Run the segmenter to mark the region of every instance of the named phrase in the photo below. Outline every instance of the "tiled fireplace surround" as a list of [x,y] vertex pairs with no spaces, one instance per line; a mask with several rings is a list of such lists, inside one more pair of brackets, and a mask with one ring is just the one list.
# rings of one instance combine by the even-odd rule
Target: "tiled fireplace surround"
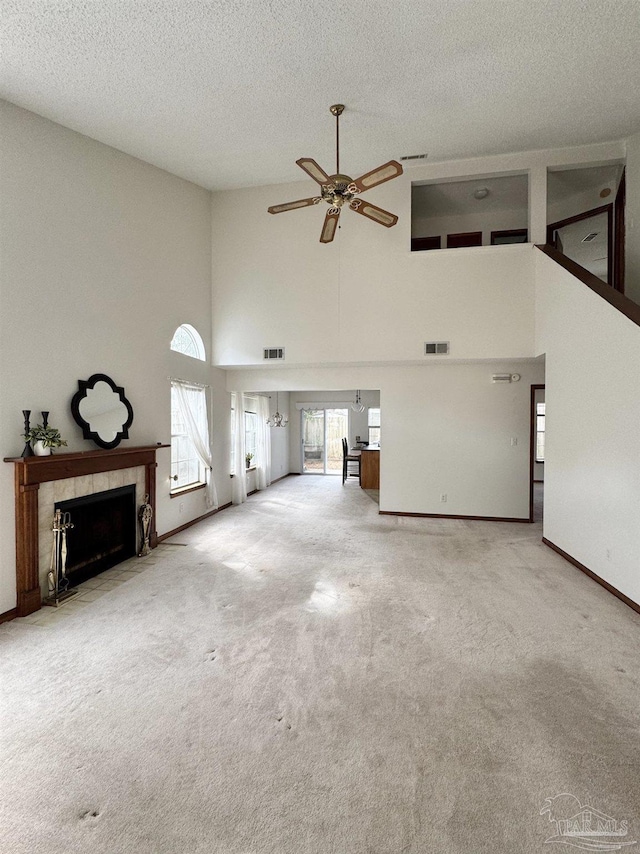
[[[55,503],[86,496],[129,485],[135,485],[136,489],[135,503],[137,508],[143,503],[145,494],[145,466],[130,468],[42,483],[39,490],[38,508],[39,524],[38,532],[39,554],[39,580],[42,593],[46,595],[48,588],[47,575],[50,567],[52,544],[52,525]],[[140,549],[140,539],[137,525],[136,528],[136,550]]]
[[[131,484],[136,485],[136,509],[143,502],[145,494],[149,494],[151,506],[155,508],[156,452],[161,445],[107,450],[95,450],[83,453],[57,454],[46,457],[12,458],[4,461],[14,464],[15,474],[17,616],[27,616],[40,608],[43,595],[47,594],[47,583],[52,541],[52,524],[55,502],[81,497]],[[150,538],[152,549],[158,544],[154,514]]]

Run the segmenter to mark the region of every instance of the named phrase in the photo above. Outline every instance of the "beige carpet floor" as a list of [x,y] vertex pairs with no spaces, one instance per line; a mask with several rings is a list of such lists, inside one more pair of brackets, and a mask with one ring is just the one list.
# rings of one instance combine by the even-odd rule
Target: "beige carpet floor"
[[625,842],[640,841],[640,617],[540,543],[540,525],[379,517],[377,505],[354,483],[314,476],[290,478],[176,537],[149,557],[147,570],[61,618],[35,625],[19,620],[0,626],[1,727],[0,850],[5,854],[456,854],[548,852],[561,846],[545,843],[574,806],[586,804],[629,826]]

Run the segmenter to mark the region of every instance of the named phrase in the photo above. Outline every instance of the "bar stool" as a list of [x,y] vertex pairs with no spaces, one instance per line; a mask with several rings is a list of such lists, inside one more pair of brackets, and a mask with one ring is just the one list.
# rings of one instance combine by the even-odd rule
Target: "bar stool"
[[[360,465],[361,459],[360,455],[353,455],[349,454],[348,440],[344,437],[342,440],[343,454],[343,461],[342,482],[343,486],[348,476],[360,478]],[[349,470],[349,465],[357,465],[357,471],[353,471]]]

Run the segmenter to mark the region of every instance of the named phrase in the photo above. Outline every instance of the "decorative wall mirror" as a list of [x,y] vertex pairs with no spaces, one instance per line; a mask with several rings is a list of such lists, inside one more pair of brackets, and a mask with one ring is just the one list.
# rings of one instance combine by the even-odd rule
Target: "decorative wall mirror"
[[74,419],[82,429],[84,438],[93,440],[99,447],[106,449],[116,448],[123,439],[128,438],[128,430],[133,420],[133,411],[130,403],[125,396],[124,389],[116,385],[111,378],[104,374],[94,374],[86,381],[78,380],[79,389],[72,399],[71,408]]

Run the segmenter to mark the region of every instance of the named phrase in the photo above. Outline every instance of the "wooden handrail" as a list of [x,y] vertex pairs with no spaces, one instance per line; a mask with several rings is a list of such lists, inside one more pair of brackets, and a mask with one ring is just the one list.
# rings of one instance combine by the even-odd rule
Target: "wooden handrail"
[[640,305],[622,294],[574,261],[567,257],[554,247],[548,244],[536,244],[536,248],[541,251],[596,293],[635,324],[640,326]]

